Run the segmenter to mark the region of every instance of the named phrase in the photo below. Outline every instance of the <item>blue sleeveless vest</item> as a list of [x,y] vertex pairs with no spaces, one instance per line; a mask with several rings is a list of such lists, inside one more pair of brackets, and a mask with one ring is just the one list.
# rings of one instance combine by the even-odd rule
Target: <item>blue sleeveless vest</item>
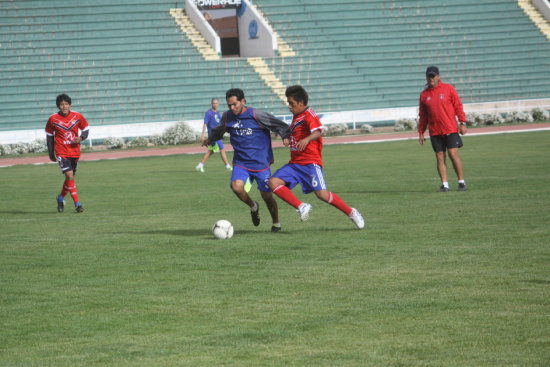
[[262,127],[256,120],[254,114],[254,108],[247,108],[244,112],[236,116],[229,110],[227,113],[226,130],[230,135],[230,141],[234,150],[233,165],[239,166],[251,171],[262,171],[268,169],[273,160],[273,155],[271,143],[271,136],[269,130]]

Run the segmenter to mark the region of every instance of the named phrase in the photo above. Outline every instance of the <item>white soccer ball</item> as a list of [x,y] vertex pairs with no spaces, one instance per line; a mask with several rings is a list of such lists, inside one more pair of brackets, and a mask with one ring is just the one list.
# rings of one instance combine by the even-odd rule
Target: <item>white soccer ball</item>
[[217,221],[212,228],[212,232],[215,237],[219,239],[228,239],[232,237],[234,232],[234,229],[232,225],[229,221],[225,220],[222,219]]

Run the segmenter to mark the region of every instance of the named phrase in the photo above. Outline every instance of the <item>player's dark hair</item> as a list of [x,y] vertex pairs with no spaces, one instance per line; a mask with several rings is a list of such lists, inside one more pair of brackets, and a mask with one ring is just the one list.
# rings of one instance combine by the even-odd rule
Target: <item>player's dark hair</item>
[[302,101],[305,106],[307,106],[309,97],[308,94],[304,88],[300,85],[293,85],[286,88],[285,95],[287,98],[291,97],[298,103]]
[[70,97],[66,94],[61,94],[57,96],[56,101],[56,106],[59,107],[62,102],[67,102],[70,106],[72,103],[72,101]]
[[231,88],[233,89],[229,89],[226,93],[226,100],[233,96],[237,98],[238,101],[242,101],[245,97],[244,92],[242,89],[236,88]]

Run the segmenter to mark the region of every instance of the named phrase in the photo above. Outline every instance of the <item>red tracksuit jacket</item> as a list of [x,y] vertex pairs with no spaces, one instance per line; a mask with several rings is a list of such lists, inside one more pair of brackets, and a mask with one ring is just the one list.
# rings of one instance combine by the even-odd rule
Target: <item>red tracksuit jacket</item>
[[458,129],[455,114],[461,122],[466,122],[466,118],[460,98],[452,85],[441,82],[434,88],[426,87],[420,96],[419,109],[419,133],[423,134],[428,126],[430,136],[439,135],[444,135],[454,133],[458,133]]

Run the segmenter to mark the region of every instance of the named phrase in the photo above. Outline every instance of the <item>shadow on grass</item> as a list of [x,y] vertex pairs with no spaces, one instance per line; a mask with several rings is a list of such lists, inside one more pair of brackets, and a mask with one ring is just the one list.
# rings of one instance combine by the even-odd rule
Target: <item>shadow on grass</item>
[[404,193],[428,193],[432,191],[422,190],[363,190],[359,191],[357,190],[353,191],[339,190],[338,193],[360,194],[380,194],[397,193],[399,194]]
[[[0,214],[22,215],[36,214],[39,215],[49,215],[62,214],[55,211],[34,211],[14,210],[3,210],[5,211],[0,211]],[[77,215],[79,213],[73,212]]]
[[[164,230],[142,231],[137,233],[148,235],[162,235],[183,236],[206,237],[215,239],[209,229],[181,229],[179,230]],[[293,232],[285,232],[271,233],[269,229],[264,231],[260,230],[239,230],[234,233],[234,237],[237,236],[247,234],[267,234],[275,236],[284,235],[289,235]]]

